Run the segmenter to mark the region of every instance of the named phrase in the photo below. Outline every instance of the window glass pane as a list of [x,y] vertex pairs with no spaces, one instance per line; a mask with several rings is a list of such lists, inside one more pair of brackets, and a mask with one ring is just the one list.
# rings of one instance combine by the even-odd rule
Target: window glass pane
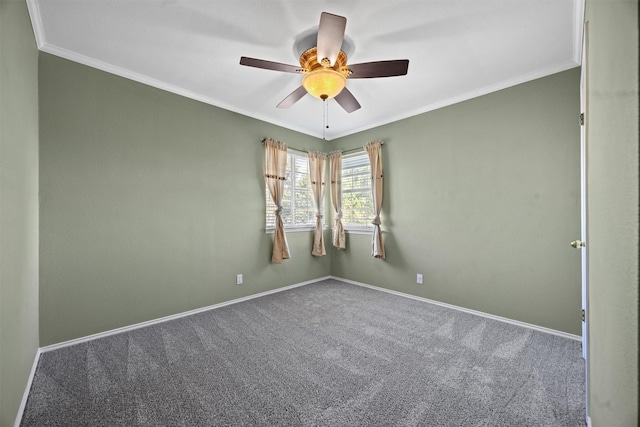
[[361,226],[371,227],[371,221],[373,217],[373,206],[371,190],[371,177],[369,161],[367,154],[363,152],[343,157],[342,170],[342,183],[343,223],[345,227],[354,226]]

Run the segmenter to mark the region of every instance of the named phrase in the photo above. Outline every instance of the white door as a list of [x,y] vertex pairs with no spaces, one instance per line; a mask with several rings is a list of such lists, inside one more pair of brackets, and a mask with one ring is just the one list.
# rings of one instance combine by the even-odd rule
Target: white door
[[586,22],[584,26],[582,61],[580,91],[581,115],[581,203],[581,235],[580,240],[572,242],[572,245],[581,251],[582,297],[582,355],[585,361],[585,382],[587,417],[588,420],[589,373],[588,364],[588,332],[589,328],[588,293],[588,263],[587,212],[588,188],[587,174],[588,162],[588,132],[588,92],[587,88],[588,82],[588,39],[589,35],[588,22]]
[[581,250],[582,278],[582,346],[583,358],[587,359],[588,321],[587,323],[588,311],[588,297],[587,293],[588,289],[588,257],[587,259],[588,248],[586,244],[587,240],[587,133],[588,113],[587,90],[587,54],[588,32],[588,24],[586,22],[584,32],[580,90],[581,114],[580,120],[581,124],[581,180],[581,235],[579,240],[572,242],[572,246]]

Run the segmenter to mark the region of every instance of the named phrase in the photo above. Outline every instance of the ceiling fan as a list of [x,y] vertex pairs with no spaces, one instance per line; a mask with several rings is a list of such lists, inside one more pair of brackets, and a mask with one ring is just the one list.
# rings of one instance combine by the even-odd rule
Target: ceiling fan
[[373,78],[398,76],[407,74],[409,60],[389,60],[347,65],[347,55],[341,50],[346,26],[346,18],[341,16],[323,12],[320,18],[317,36],[317,46],[309,49],[302,53],[299,59],[300,66],[291,65],[264,60],[245,57],[241,57],[240,65],[284,72],[304,74],[301,85],[277,105],[278,108],[287,108],[291,106],[308,93],[315,97],[324,100],[334,98],[341,107],[349,113],[361,108],[355,97],[346,87],[347,78]]

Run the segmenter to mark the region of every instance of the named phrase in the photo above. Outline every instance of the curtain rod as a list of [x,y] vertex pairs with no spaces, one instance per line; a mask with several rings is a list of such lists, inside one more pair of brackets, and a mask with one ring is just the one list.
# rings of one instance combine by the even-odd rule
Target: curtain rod
[[[344,153],[348,153],[358,151],[364,149],[362,147],[358,147],[356,148],[345,150],[332,150],[335,151],[341,151],[344,155]],[[300,149],[287,145],[287,147],[292,149],[293,150],[301,152],[307,152],[310,150],[304,150]],[[263,138],[261,142],[263,145],[266,140],[268,138]],[[380,141],[382,146],[383,144],[384,146],[384,141]]]
[[[296,151],[303,152],[307,152],[309,151],[305,149],[305,150],[300,149],[290,146],[287,143],[287,148],[289,148]],[[263,138],[261,142],[263,144],[264,144],[267,138]]]
[[[365,149],[362,147],[357,147],[352,149],[342,150],[342,154],[347,153],[363,150]],[[384,141],[380,141],[381,145],[383,145],[385,144]]]

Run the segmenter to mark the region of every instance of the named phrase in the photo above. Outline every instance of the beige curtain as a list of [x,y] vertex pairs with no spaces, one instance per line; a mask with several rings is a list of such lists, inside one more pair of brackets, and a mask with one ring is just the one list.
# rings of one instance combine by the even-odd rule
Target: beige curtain
[[342,221],[342,195],[341,191],[342,165],[342,151],[334,151],[329,154],[330,162],[330,173],[331,195],[331,200],[334,212],[334,223],[332,239],[333,246],[339,249],[346,249],[345,233]]
[[288,245],[281,216],[282,208],[282,199],[284,191],[284,184],[286,177],[287,145],[281,142],[268,138],[264,140],[265,156],[265,162],[264,166],[265,174],[265,181],[273,201],[276,206],[275,215],[275,223],[274,242],[272,254],[272,263],[279,264],[290,257]]
[[323,237],[323,232],[322,228],[323,224],[323,215],[321,210],[322,201],[324,197],[325,187],[326,154],[314,151],[308,152],[309,172],[309,177],[316,208],[316,218],[317,218],[312,251],[312,256],[322,256],[326,255]]
[[369,143],[364,147],[369,157],[371,169],[371,177],[374,214],[374,218],[372,222],[374,229],[372,241],[372,257],[384,259],[385,255],[380,226],[380,215],[383,198],[383,183],[382,160],[382,143],[379,141],[374,141]]

